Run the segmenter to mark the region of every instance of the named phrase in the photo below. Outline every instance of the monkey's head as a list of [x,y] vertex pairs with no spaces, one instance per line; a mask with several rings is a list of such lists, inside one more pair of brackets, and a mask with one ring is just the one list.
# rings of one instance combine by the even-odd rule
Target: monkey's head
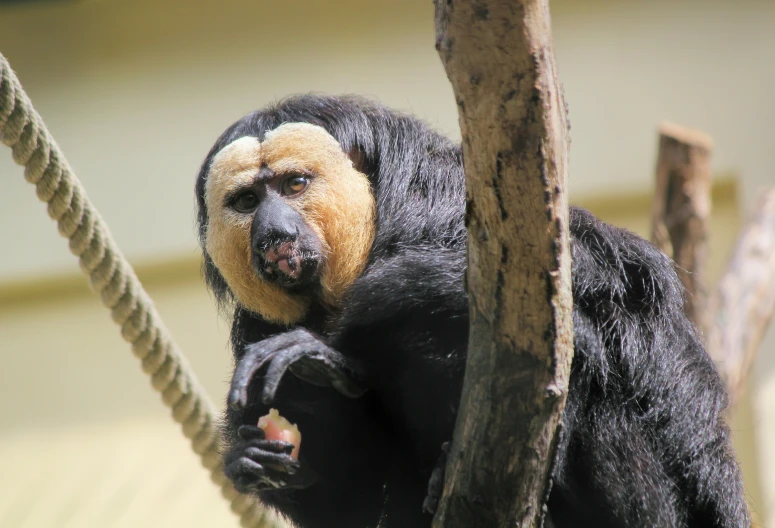
[[265,133],[263,140],[247,134],[210,153],[200,176],[199,194],[200,218],[207,218],[200,230],[207,267],[208,280],[219,295],[225,287],[238,304],[268,320],[288,325],[301,321],[313,301],[335,308],[348,287],[360,276],[366,264],[374,237],[375,223],[375,202],[368,178],[356,168],[337,140],[322,127],[307,123],[285,123]]

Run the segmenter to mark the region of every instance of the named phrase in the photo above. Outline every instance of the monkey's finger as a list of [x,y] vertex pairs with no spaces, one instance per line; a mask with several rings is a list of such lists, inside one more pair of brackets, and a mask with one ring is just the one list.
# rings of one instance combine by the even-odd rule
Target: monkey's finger
[[279,471],[284,471],[289,474],[294,474],[298,471],[300,464],[297,460],[293,459],[290,455],[266,451],[256,447],[250,447],[245,449],[244,453],[246,457],[264,467],[275,468]]
[[299,347],[292,347],[274,356],[267,370],[264,380],[264,386],[262,396],[262,402],[267,405],[271,404],[281,381],[285,373],[293,362],[297,361],[301,357],[303,353]]
[[238,436],[244,440],[248,440],[259,439],[263,440],[265,438],[265,434],[264,430],[256,426],[252,425],[243,425],[239,427],[237,432]]
[[238,363],[233,376],[228,398],[228,403],[231,408],[235,410],[239,410],[247,407],[247,389],[254,375],[266,362],[272,356],[265,349],[256,347],[249,347],[247,353]]
[[265,474],[265,469],[261,464],[247,457],[244,456],[239,458],[230,464],[227,469],[227,473],[233,476],[235,480],[247,477],[249,478],[256,479],[263,477]]
[[267,451],[283,454],[290,454],[293,450],[295,446],[288,442],[280,440],[260,440],[256,439],[247,441],[246,448],[256,448]]

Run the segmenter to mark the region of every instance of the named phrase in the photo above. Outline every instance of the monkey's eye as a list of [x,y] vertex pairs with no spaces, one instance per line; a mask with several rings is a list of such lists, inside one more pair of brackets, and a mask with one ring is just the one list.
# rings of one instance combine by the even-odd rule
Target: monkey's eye
[[251,213],[257,207],[259,200],[255,192],[251,191],[247,191],[237,195],[232,203],[232,207],[237,211],[241,213]]
[[295,195],[305,190],[309,182],[307,178],[303,176],[293,176],[288,178],[283,182],[282,187],[282,193],[287,196]]

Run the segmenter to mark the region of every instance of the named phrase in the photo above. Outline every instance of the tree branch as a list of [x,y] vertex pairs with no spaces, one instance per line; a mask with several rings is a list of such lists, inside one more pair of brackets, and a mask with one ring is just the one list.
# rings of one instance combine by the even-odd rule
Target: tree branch
[[726,381],[732,404],[741,396],[750,367],[775,308],[775,187],[763,192],[755,205],[751,217],[739,236],[737,244],[711,300],[709,312],[713,314],[713,321],[707,336],[707,346],[710,353]]
[[467,182],[467,211],[469,255],[468,282],[471,326],[466,373],[454,439],[448,459],[445,490],[434,521],[434,527],[527,527],[540,526],[556,441],[555,429],[560,420],[567,392],[572,350],[569,232],[565,185],[567,166],[567,125],[565,108],[554,61],[547,0],[436,0],[437,47],[457,98]]
[[707,286],[704,273],[707,251],[708,228],[711,206],[711,181],[710,160],[713,140],[702,132],[685,128],[672,124],[663,124],[660,128],[659,149],[656,170],[656,188],[652,216],[652,241],[676,262],[678,274],[686,291],[685,312],[701,330],[706,331],[708,327],[707,298]]

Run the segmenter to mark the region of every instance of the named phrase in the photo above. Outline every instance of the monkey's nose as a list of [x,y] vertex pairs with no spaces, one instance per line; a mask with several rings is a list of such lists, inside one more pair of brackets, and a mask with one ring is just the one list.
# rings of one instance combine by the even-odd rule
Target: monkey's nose
[[294,229],[293,231],[282,229],[272,229],[272,230],[257,232],[253,238],[252,245],[254,252],[267,253],[273,249],[278,249],[282,246],[294,244],[298,239],[298,234]]

